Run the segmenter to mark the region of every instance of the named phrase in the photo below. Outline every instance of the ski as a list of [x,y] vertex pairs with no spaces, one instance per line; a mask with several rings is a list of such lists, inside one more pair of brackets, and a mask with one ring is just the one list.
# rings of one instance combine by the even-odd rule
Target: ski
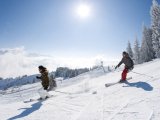
[[[109,87],[120,83],[125,83],[125,81],[123,82],[118,82],[120,81],[113,83],[107,83],[106,82],[105,87]],[[133,78],[131,77],[130,77],[125,80],[129,80]]]
[[27,103],[28,103],[36,101],[44,101],[49,99],[55,96],[52,95],[51,96],[44,99],[39,99],[41,98],[36,99],[32,99],[32,98],[28,100],[22,102]]

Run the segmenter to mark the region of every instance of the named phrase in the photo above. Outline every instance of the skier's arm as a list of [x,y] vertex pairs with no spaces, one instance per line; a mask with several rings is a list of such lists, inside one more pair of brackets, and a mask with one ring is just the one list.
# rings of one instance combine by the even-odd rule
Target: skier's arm
[[119,67],[123,62],[123,59],[122,59],[117,66]]
[[123,62],[123,57],[122,59],[119,63],[115,68],[116,70]]

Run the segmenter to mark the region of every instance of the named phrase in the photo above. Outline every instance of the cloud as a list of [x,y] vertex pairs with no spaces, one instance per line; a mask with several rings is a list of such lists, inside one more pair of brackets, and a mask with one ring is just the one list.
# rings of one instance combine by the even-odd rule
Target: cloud
[[24,48],[25,47],[19,47],[21,48],[9,49],[1,49],[0,52],[1,53],[0,56],[0,77],[5,77],[3,78],[10,77],[15,77],[26,73],[27,74],[31,72],[33,71],[31,70],[34,70],[29,68],[33,65],[32,64],[29,59],[26,55]]
[[2,49],[4,48],[0,49],[0,55],[4,55],[8,53],[11,53],[16,54],[20,53],[24,51],[24,47],[22,45],[22,47],[11,49],[12,48],[8,48]]
[[104,61],[105,64],[110,62],[113,63],[113,61],[108,59],[103,55],[99,55],[95,57],[89,58],[72,58],[56,57],[44,55],[42,55],[35,53],[28,53],[25,49],[24,47],[18,47],[16,48],[12,48],[14,49],[8,48],[4,49],[0,49],[0,77],[6,78],[11,77],[15,77],[24,75],[28,75],[37,74],[38,72],[38,66],[40,65],[44,65],[50,71],[54,71],[57,67],[66,66],[64,67],[76,68],[87,67],[91,67],[100,63],[100,61]]

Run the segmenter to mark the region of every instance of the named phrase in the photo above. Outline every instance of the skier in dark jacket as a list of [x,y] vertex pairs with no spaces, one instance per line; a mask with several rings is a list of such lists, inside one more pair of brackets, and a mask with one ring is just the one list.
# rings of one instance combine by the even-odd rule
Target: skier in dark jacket
[[116,70],[123,62],[125,65],[124,69],[122,73],[120,82],[124,82],[126,79],[126,78],[128,71],[133,69],[134,68],[134,64],[132,59],[129,57],[128,53],[124,51],[122,54],[123,58],[122,59],[119,63],[115,68]]
[[39,68],[39,71],[41,74],[40,78],[39,76],[35,77],[38,79],[41,79],[41,83],[43,87],[44,88],[39,89],[38,92],[40,96],[40,99],[45,99],[49,97],[50,97],[50,95],[47,91],[47,90],[49,86],[49,81],[48,72],[46,68],[42,66],[37,67]]
[[39,68],[39,73],[40,71],[41,75],[39,78],[37,75],[37,79],[41,79],[42,82],[41,82],[44,89],[45,90],[47,90],[49,86],[49,81],[48,72],[46,68],[42,66],[37,67]]

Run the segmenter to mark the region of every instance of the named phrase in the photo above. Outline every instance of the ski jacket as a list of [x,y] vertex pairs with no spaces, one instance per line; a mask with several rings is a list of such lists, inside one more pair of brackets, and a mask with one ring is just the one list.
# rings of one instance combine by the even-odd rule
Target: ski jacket
[[40,78],[42,82],[42,86],[45,88],[48,88],[49,84],[49,81],[48,72],[49,71],[45,70],[41,72],[41,77]]
[[127,56],[124,56],[117,66],[119,67],[123,62],[125,64],[125,68],[129,69],[133,69],[134,65],[133,60],[128,56],[130,55],[125,55]]

